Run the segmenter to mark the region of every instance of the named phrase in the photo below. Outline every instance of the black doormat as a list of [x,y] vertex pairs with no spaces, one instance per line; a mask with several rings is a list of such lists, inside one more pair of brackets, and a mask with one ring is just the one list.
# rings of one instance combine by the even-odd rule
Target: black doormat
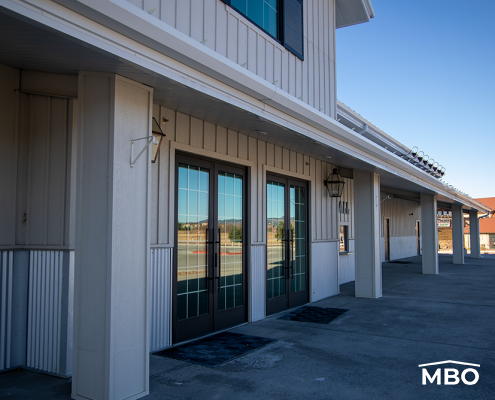
[[328,308],[319,307],[311,306],[304,306],[282,316],[277,319],[284,320],[288,320],[302,322],[307,322],[323,324],[327,324],[334,320],[338,317],[344,313],[348,311],[348,309]]
[[408,264],[412,263],[408,261],[403,261],[396,260],[392,261],[388,261],[389,263],[404,264]]
[[276,341],[277,340],[267,338],[228,332],[223,332],[218,334],[155,353],[155,355],[167,357],[208,367],[215,367],[242,356]]

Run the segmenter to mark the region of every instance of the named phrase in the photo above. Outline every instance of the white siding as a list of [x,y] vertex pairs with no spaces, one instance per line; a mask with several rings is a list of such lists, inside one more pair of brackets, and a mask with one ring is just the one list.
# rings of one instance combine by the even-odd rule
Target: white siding
[[421,219],[421,210],[420,203],[396,198],[390,195],[391,199],[386,199],[387,194],[381,192],[381,245],[382,249],[381,253],[382,261],[385,261],[384,226],[384,219],[390,218],[390,259],[393,260],[417,255],[416,221]]
[[[151,245],[174,246],[174,192],[175,151],[179,150],[240,164],[250,168],[251,172],[250,189],[251,193],[250,212],[251,244],[263,243],[265,224],[262,212],[265,200],[263,196],[264,184],[264,171],[267,170],[306,180],[310,183],[310,202],[311,240],[316,241],[338,240],[338,200],[329,198],[326,188],[321,183],[329,175],[333,168],[331,164],[283,148],[195,118],[188,115],[155,105],[153,109],[155,118],[161,121],[163,116],[169,120],[162,128],[166,136],[161,145],[157,162],[152,164],[151,203]],[[352,198],[352,179],[346,179],[348,198]]]
[[310,301],[313,302],[332,296],[339,294],[338,269],[338,242],[333,241],[331,242],[325,242],[313,243],[311,247],[311,272],[310,279],[311,283],[310,288]]
[[16,125],[16,116],[18,95],[15,91],[18,87],[20,75],[19,70],[0,64],[0,79],[1,83],[0,88],[0,159],[0,228],[0,245],[9,245],[11,246],[15,244],[15,222],[16,190],[17,160],[16,156],[17,148]]
[[29,263],[28,309],[27,324],[27,355],[26,366],[35,369],[68,377],[71,373],[72,361],[72,327],[73,269],[73,254],[64,260],[64,251],[31,251]]
[[172,278],[173,252],[173,248],[151,248],[151,321],[150,344],[150,351],[157,351],[165,348],[171,346],[172,300]]
[[73,152],[75,148],[73,106],[75,101],[64,98],[18,93],[18,122],[15,132],[2,131],[2,141],[6,140],[10,152],[7,158],[10,165],[6,170],[10,172],[4,179],[10,179],[5,185],[10,196],[0,199],[0,208],[7,211],[2,218],[9,229],[2,229],[0,245],[7,245],[63,247],[74,247],[74,161]]
[[0,371],[13,367],[11,363],[12,329],[13,297],[13,251],[0,251]]
[[304,17],[304,62],[295,56],[274,39],[220,0],[169,0],[155,1],[127,0],[127,1],[213,50],[308,104],[318,110],[334,118],[336,114],[335,59],[335,0],[305,0],[303,13]]
[[250,277],[249,284],[249,297],[250,301],[249,314],[249,322],[252,322],[263,319],[266,315],[266,294],[265,290],[266,284],[266,245],[257,245],[251,246],[250,259],[250,269],[251,273],[247,275]]

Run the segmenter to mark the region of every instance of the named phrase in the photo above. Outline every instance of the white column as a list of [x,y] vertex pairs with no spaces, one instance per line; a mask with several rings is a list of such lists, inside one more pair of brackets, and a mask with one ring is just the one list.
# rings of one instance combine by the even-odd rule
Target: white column
[[438,255],[438,239],[437,216],[437,199],[436,195],[421,194],[421,225],[422,247],[422,270],[423,274],[439,274]]
[[463,216],[462,205],[452,204],[452,229],[453,251],[453,264],[464,264],[464,225]]
[[[152,89],[114,74],[81,72],[79,76],[78,146],[76,204],[76,252],[74,286],[74,347],[72,399],[136,399],[149,394],[149,320],[148,313],[149,227],[150,154],[149,147],[131,169],[130,164],[131,140],[151,135]],[[135,155],[145,145],[146,139],[135,142]]]
[[381,219],[380,206],[380,175],[372,172],[354,170],[354,177],[355,224],[355,268],[356,272],[355,281],[355,297],[378,298],[382,296],[382,269],[380,251],[380,223]]
[[477,210],[472,210],[469,212],[470,224],[470,238],[471,258],[480,258],[480,230],[479,223],[478,214]]

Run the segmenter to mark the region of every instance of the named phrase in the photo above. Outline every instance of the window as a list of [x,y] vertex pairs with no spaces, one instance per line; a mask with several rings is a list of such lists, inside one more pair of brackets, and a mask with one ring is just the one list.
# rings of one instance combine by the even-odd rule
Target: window
[[303,61],[303,0],[222,0],[247,18],[285,46],[290,51]]
[[231,6],[247,17],[274,37],[280,39],[279,26],[278,22],[279,20],[278,0],[231,0]]
[[349,251],[348,246],[348,226],[340,226],[340,241],[339,239],[340,244],[339,251],[340,253],[344,253]]

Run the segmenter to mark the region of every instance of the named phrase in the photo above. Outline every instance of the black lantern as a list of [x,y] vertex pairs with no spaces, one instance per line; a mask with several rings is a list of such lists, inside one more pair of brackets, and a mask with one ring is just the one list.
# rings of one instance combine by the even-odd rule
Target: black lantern
[[[157,157],[163,137],[165,137],[165,135],[161,129],[156,119],[153,116],[152,121],[152,133],[153,137],[152,144],[152,149],[151,162],[155,164]],[[166,121],[164,117],[163,122],[165,123],[167,120]]]
[[324,180],[324,185],[326,185],[328,192],[328,193],[330,197],[341,197],[342,195],[343,189],[345,182],[343,179],[340,174],[338,174],[336,167],[325,181]]

